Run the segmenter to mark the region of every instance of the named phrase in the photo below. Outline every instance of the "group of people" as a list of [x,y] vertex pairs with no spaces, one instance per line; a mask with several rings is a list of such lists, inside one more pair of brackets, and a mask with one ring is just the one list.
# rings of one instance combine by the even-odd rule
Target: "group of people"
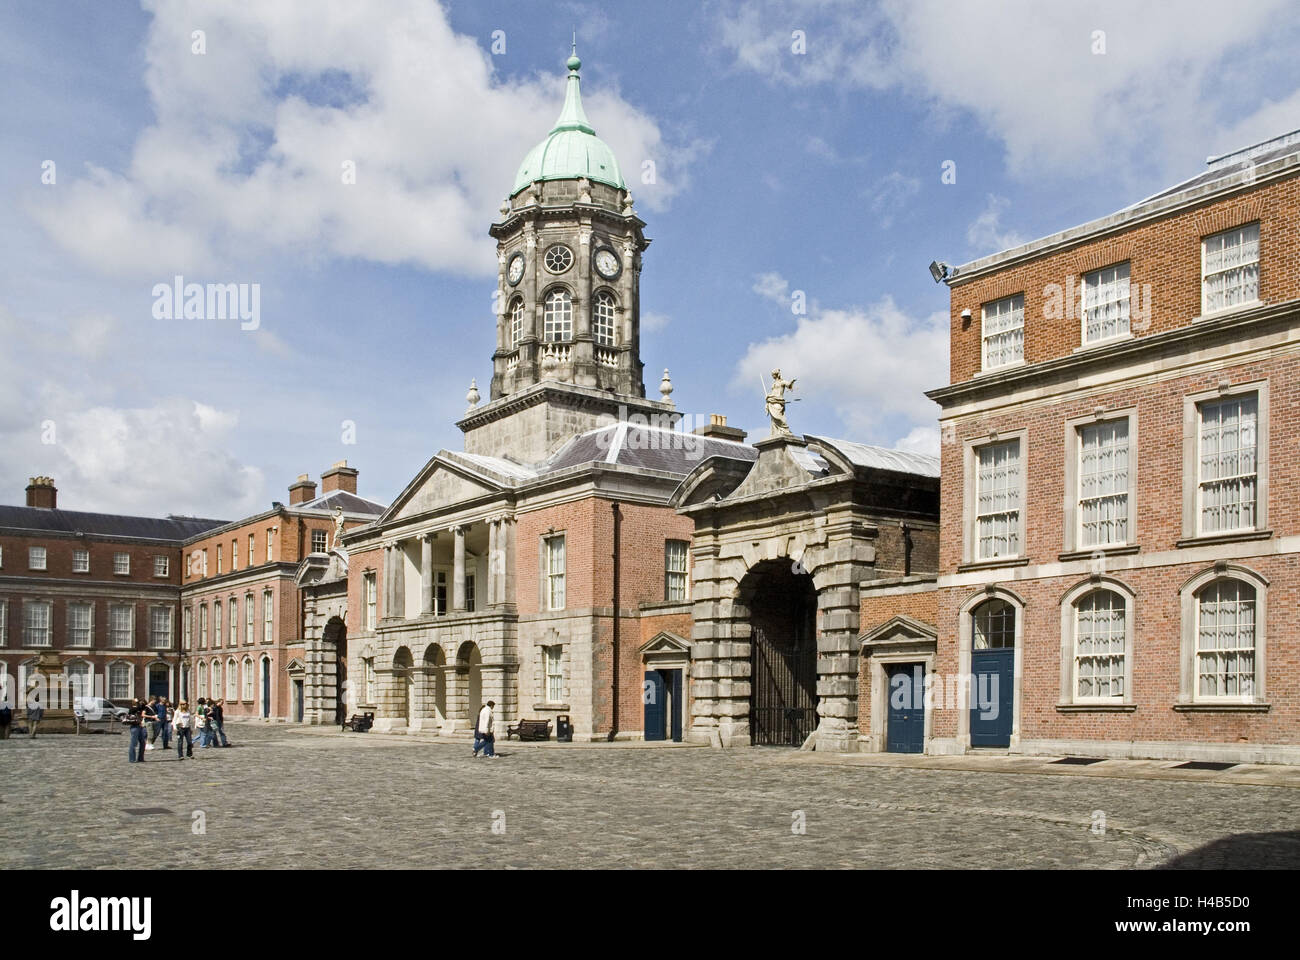
[[129,762],[142,762],[146,751],[156,749],[156,742],[161,734],[163,751],[169,749],[171,737],[175,736],[178,761],[193,756],[193,747],[230,747],[224,729],[224,700],[199,698],[193,711],[187,701],[181,701],[173,707],[166,697],[153,696],[148,702],[142,699],[135,700],[123,720],[130,734]]

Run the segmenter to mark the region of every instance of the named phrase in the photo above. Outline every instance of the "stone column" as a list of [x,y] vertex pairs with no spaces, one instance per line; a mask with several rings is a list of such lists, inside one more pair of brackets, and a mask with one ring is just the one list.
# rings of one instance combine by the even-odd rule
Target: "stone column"
[[499,604],[515,604],[515,553],[516,547],[514,518],[508,515],[500,518],[500,528],[498,534],[498,547],[501,553],[501,568],[498,588]]
[[499,559],[498,554],[498,521],[495,517],[488,521],[489,542],[487,572],[486,606],[491,607],[497,603],[497,588]]
[[393,546],[394,576],[394,615],[402,620],[406,618],[405,605],[405,574],[404,551],[399,543]]
[[394,594],[393,555],[393,549],[391,545],[383,547],[383,579],[384,583],[383,604],[383,618],[391,618],[394,614],[394,605],[393,598]]
[[698,536],[698,531],[693,551],[693,585],[692,589],[693,629],[690,680],[694,708],[687,740],[717,746],[746,746],[750,745],[749,704],[751,689],[751,628],[747,611],[733,599],[738,583],[724,568],[716,538]]
[[423,534],[421,538],[421,615],[430,615],[433,611],[433,534]]
[[461,524],[452,528],[454,539],[453,570],[453,612],[465,612],[465,528]]
[[823,557],[813,575],[816,586],[819,623],[817,673],[818,719],[816,750],[831,752],[856,752],[858,748],[858,699],[859,649],[857,638],[860,627],[859,583],[871,576],[875,560],[874,529],[847,511],[827,515],[827,539]]

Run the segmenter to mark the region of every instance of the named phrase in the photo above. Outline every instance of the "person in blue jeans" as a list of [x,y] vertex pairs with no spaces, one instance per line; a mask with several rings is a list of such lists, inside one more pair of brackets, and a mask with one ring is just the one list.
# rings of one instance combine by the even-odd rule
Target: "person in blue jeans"
[[161,725],[162,749],[165,751],[169,749],[172,728],[171,719],[171,711],[167,698],[160,698],[155,710]]
[[128,711],[125,721],[129,729],[130,738],[129,747],[129,762],[143,762],[145,758],[144,754],[147,741],[146,717],[151,715],[147,705],[142,699],[136,699]]
[[205,698],[199,697],[197,703],[194,718],[196,733],[194,747],[200,747],[210,746],[207,716],[207,702]]
[[178,761],[193,756],[193,747],[192,732],[193,716],[186,701],[181,701],[173,713],[173,720],[176,736]]
[[224,731],[224,699],[209,703],[212,727],[212,738],[214,745],[222,747],[229,747],[229,742]]
[[494,741],[494,701],[488,700],[480,711],[475,725],[474,757],[477,757],[481,749],[485,757],[495,758]]

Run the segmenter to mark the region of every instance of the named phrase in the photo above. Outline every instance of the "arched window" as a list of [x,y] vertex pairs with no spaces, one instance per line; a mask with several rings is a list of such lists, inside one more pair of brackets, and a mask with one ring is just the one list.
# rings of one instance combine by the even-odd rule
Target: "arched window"
[[208,696],[207,677],[207,665],[205,661],[200,661],[197,666],[197,674],[196,697],[206,698]]
[[227,660],[226,669],[226,688],[225,699],[232,701],[238,700],[238,673],[237,662],[233,657]]
[[1256,590],[1250,584],[1238,579],[1225,578],[1212,581],[1197,593],[1196,660],[1198,698],[1252,698],[1256,691]]
[[510,318],[510,345],[512,349],[518,347],[523,335],[524,311],[524,306],[522,298],[515,298],[512,303],[509,310]]
[[572,337],[572,301],[570,296],[565,290],[555,290],[546,295],[544,310],[544,337],[547,342],[569,341]]
[[1076,622],[1074,658],[1075,696],[1079,699],[1123,699],[1125,692],[1125,657],[1128,610],[1125,598],[1115,591],[1098,588],[1086,594],[1075,603]]
[[615,342],[615,302],[613,296],[607,292],[602,291],[596,295],[594,304],[593,323],[593,333],[596,344],[608,346],[613,346]]
[[215,699],[219,699],[222,693],[221,678],[221,661],[214,659],[211,662],[210,676],[211,686],[211,697]]
[[1015,647],[1016,617],[1016,610],[1011,604],[1003,600],[994,598],[980,604],[973,612],[973,650]]
[[242,699],[247,702],[253,702],[255,698],[255,676],[253,660],[249,657],[245,657],[243,663],[243,695]]
[[93,686],[91,678],[91,672],[89,663],[85,661],[72,661],[65,666],[65,670],[68,680],[71,696],[75,697],[84,697],[93,695]]

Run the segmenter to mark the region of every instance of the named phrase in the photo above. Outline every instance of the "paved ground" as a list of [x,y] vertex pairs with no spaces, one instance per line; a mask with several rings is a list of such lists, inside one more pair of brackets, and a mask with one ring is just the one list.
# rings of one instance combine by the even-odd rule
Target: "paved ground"
[[[923,868],[1300,866],[1300,791],[1293,786],[1230,782],[1222,774],[1169,779],[1100,772],[989,772],[1001,768],[949,769],[761,749],[720,752],[702,748],[606,745],[502,744],[500,760],[471,759],[468,746],[277,725],[230,724],[235,749],[206,751],[178,764],[174,753],[150,752],[145,764],[128,765],[124,735],[48,736],[0,742],[0,868],[132,868],[152,865],[291,868],[424,867],[740,867]],[[204,832],[194,833],[201,810]]]

